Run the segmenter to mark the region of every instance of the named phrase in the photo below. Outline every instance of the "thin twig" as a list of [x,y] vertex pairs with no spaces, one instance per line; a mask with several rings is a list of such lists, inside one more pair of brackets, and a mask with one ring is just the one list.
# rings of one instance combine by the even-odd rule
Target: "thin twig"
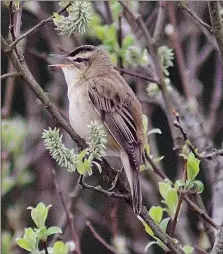
[[136,78],[144,79],[144,80],[158,84],[158,81],[152,78],[149,78],[141,74],[136,73],[129,71],[128,70],[119,68],[120,67],[115,67],[115,69],[125,74],[132,76]]
[[117,193],[112,191],[112,192],[104,190],[100,185],[96,186],[88,185],[90,184],[85,183],[83,178],[85,177],[82,174],[79,179],[79,183],[80,185],[83,189],[87,189],[101,193],[107,197],[112,197],[120,199],[129,200],[132,198],[128,195]]
[[185,194],[184,192],[180,192],[179,199],[176,210],[172,223],[171,232],[170,231],[170,236],[174,236],[175,231],[177,223],[179,217],[182,204]]
[[219,149],[219,150],[214,149],[212,152],[208,153],[207,154],[203,152],[204,153],[199,153],[196,148],[192,145],[191,141],[188,139],[187,134],[184,130],[182,126],[181,125],[180,120],[179,113],[175,111],[173,111],[174,116],[175,114],[176,120],[174,122],[174,126],[179,129],[183,136],[184,140],[186,144],[190,149],[196,158],[201,160],[204,159],[212,160],[214,156],[221,155],[219,156],[223,156],[223,149]]
[[190,208],[194,211],[202,218],[215,228],[216,228],[217,230],[218,226],[205,212],[201,209],[192,201],[187,197],[185,195],[184,199],[188,204]]
[[223,65],[223,27],[221,14],[219,2],[217,1],[212,1],[208,2],[209,9],[212,26],[214,35],[215,35],[220,53],[222,62],[222,67]]
[[13,6],[14,2],[12,1],[10,1],[9,6],[9,15],[10,23],[9,28],[12,39],[12,41],[15,41],[16,37],[15,34],[15,30],[14,17],[14,13]]
[[[117,38],[120,50],[122,47],[122,36],[123,38],[122,31],[122,15],[119,15],[118,19],[118,23]],[[122,70],[123,68],[123,63],[122,58],[120,55],[118,58],[118,65]],[[123,74],[121,70],[120,75],[122,75]]]
[[72,239],[76,246],[74,253],[81,254],[80,245],[78,237],[75,231],[73,217],[69,210],[68,210],[63,194],[58,181],[57,181],[55,169],[54,171],[53,167],[51,171],[54,182],[56,189],[57,192],[59,196],[64,209],[64,211],[65,211],[69,226],[72,237]]
[[105,23],[110,24],[114,23],[113,22],[112,14],[111,9],[109,3],[109,1],[104,1],[104,3],[106,11],[107,22]]
[[[11,50],[18,42],[26,37],[37,30],[37,29],[46,24],[53,21],[53,16],[54,18],[53,14],[52,16],[48,18],[43,20],[40,22],[35,26],[20,36],[9,45],[9,50]],[[68,4],[63,8],[56,13],[60,14],[66,10],[71,4],[70,2],[69,4]]]
[[204,27],[211,33],[213,33],[213,28],[202,20],[193,12],[183,3],[181,1],[178,5],[178,7],[184,10],[196,20],[200,25]]
[[14,71],[16,72],[12,72],[5,74],[1,75],[1,80],[8,78],[14,77],[18,77],[21,76],[21,73]]
[[107,249],[112,253],[115,254],[119,254],[115,251],[114,247],[110,246],[96,231],[94,227],[92,225],[90,221],[86,221],[86,224],[90,230],[94,237],[96,239]]

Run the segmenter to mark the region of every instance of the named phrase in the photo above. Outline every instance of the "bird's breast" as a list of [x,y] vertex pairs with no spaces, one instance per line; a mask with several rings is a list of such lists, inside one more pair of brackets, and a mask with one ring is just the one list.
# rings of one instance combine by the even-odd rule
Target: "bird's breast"
[[90,131],[89,127],[86,126],[90,124],[90,123],[94,121],[98,121],[100,123],[104,126],[104,130],[107,136],[106,153],[109,156],[119,156],[119,147],[118,145],[109,132],[102,122],[100,118],[94,108],[92,104],[88,95],[88,91],[83,86],[81,87],[73,87],[72,91],[69,94],[69,117],[70,123],[73,129],[76,131],[78,135],[86,141],[89,141],[90,137]]

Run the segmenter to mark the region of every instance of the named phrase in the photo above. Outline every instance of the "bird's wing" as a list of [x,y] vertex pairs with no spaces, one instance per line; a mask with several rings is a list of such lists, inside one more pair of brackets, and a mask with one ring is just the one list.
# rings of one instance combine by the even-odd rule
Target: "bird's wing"
[[[137,135],[137,131],[136,122],[133,115],[129,101],[124,99],[120,99],[120,95],[115,88],[109,81],[103,80],[97,81],[101,83],[107,82],[107,84],[100,85],[92,80],[88,85],[88,93],[90,99],[101,119],[113,137],[117,142],[124,150],[127,154],[131,163],[133,163],[134,167],[138,169],[141,163],[141,150],[138,139]],[[126,94],[122,93],[123,96],[127,96],[130,94],[126,93]]]

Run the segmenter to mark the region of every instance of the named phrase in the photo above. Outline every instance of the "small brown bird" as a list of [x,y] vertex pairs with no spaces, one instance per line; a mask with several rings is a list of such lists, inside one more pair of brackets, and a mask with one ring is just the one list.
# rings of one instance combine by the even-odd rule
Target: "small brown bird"
[[88,125],[93,121],[97,120],[102,124],[107,135],[106,156],[113,156],[120,157],[131,189],[133,208],[136,213],[140,213],[142,198],[139,177],[139,171],[142,160],[144,148],[144,137],[142,119],[142,112],[140,103],[131,89],[119,73],[115,70],[110,58],[103,50],[91,45],[84,45],[77,48],[67,55],[57,57],[68,59],[68,64],[61,64],[55,65],[62,68],[68,88],[69,108],[69,115],[71,126],[83,139],[87,140],[90,135]]

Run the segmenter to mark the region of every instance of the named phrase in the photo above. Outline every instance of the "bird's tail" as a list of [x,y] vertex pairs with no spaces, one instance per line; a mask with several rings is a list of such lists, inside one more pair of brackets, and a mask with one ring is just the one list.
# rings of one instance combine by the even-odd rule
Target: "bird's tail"
[[127,154],[123,152],[121,155],[122,164],[123,164],[128,181],[131,189],[132,201],[133,209],[135,213],[139,214],[141,210],[142,202],[142,196],[140,184],[139,179],[139,169],[132,165],[131,164],[130,162]]

